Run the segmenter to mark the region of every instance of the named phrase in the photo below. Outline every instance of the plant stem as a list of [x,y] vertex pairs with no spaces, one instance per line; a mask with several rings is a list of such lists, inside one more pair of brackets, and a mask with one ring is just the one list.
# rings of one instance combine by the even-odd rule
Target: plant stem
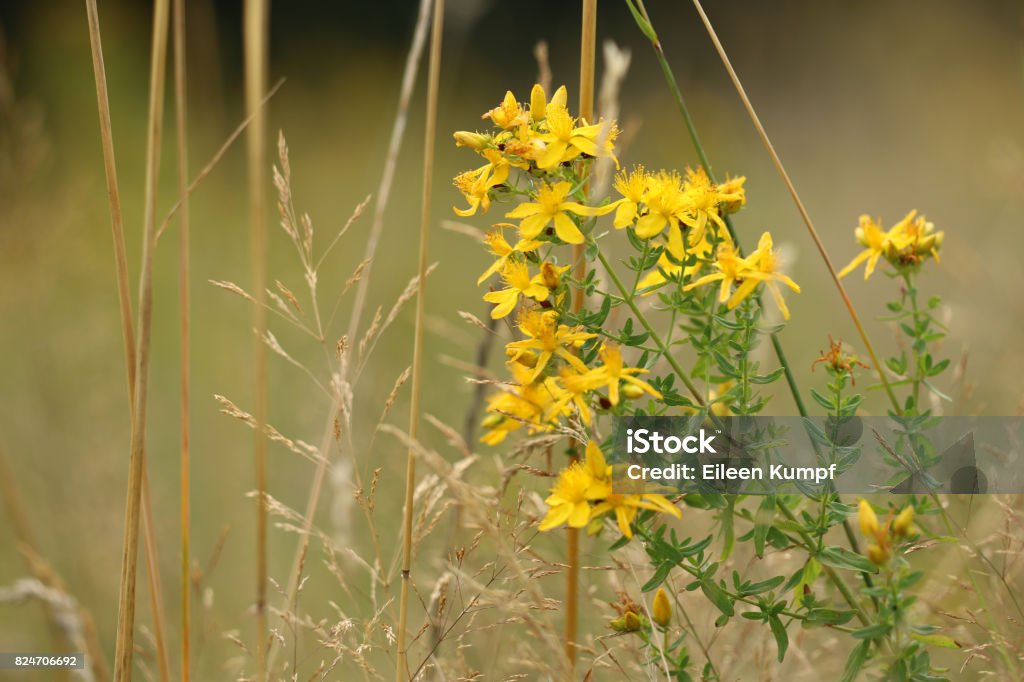
[[[596,43],[597,0],[583,0],[581,23],[579,116],[589,122],[593,121]],[[566,529],[567,552],[566,595],[566,609],[564,643],[571,676],[575,677],[577,650],[579,574],[579,530],[571,527]],[[587,266],[583,243],[573,246],[574,277],[579,282],[586,280]],[[571,312],[578,313],[583,307],[585,291],[582,286],[578,286],[572,291]],[[577,460],[578,444],[573,442],[571,460]],[[589,178],[581,189],[584,201],[589,189]]]
[[255,420],[254,453],[257,495],[256,554],[256,677],[259,682],[268,680],[267,662],[268,650],[267,603],[268,562],[267,551],[267,451],[264,431],[268,416],[267,349],[264,340],[267,324],[267,317],[265,305],[267,272],[266,263],[266,230],[265,207],[266,145],[267,128],[265,111],[260,104],[265,94],[268,66],[268,28],[269,0],[246,0],[244,8],[245,97],[247,111],[253,120],[247,131],[250,247],[250,266],[253,283],[253,294],[258,304],[253,308],[255,334],[254,347],[254,415]]
[[154,8],[150,71],[142,255],[139,289],[139,342],[136,357],[132,424],[120,589],[114,672],[114,682],[124,682],[131,679],[134,644],[136,573],[138,553],[138,539],[145,460],[145,444],[152,323],[152,271],[155,246],[159,159],[163,120],[164,88],[169,17],[169,0],[156,0]]
[[[415,323],[408,434],[411,441],[417,440],[420,417],[420,400],[423,358],[423,340],[425,317],[425,288],[428,265],[428,251],[437,118],[437,111],[444,12],[444,0],[434,0],[428,72],[421,209],[419,239],[418,284],[416,299]],[[407,633],[409,593],[411,578],[414,488],[416,477],[416,454],[410,447],[407,453],[404,504],[401,582],[395,680],[401,682],[410,678],[407,666]]]
[[605,269],[620,293],[621,297],[644,328],[650,335],[662,355],[699,404],[704,405],[705,401],[702,394],[689,378],[676,358],[671,355],[668,347],[635,302],[635,295],[627,290],[602,251],[598,249],[598,259]]
[[191,609],[190,550],[190,349],[190,283],[188,185],[188,147],[187,118],[185,0],[174,0],[173,14],[174,82],[178,168],[179,216],[179,270],[180,416],[180,521],[181,543],[180,553],[181,645],[180,678],[183,682],[190,680],[190,615]]

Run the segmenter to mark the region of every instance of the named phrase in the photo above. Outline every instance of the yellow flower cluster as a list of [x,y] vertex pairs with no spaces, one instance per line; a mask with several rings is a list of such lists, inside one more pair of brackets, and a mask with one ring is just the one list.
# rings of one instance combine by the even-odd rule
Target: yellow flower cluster
[[549,430],[557,426],[560,419],[571,416],[575,409],[586,426],[592,421],[591,403],[599,390],[607,390],[607,405],[618,405],[623,394],[628,398],[637,398],[645,392],[657,398],[662,395],[651,386],[634,375],[647,372],[640,368],[626,367],[618,345],[603,344],[598,353],[601,364],[590,369],[578,356],[579,348],[598,335],[559,323],[559,314],[555,309],[545,310],[534,307],[523,307],[518,317],[517,326],[524,338],[507,344],[505,348],[514,382],[502,385],[503,390],[489,400],[483,426],[487,430],[481,441],[491,445],[501,443],[509,432],[525,425],[530,433]]
[[906,216],[887,231],[883,230],[880,219],[876,221],[866,215],[861,215],[855,232],[856,240],[865,248],[839,274],[840,278],[853,271],[862,263],[867,262],[864,276],[866,281],[874,271],[878,262],[882,258],[898,269],[918,266],[929,257],[939,260],[939,251],[944,239],[944,232],[935,230],[934,225],[923,216],[918,216],[916,210],[912,210]]
[[916,534],[916,530],[913,524],[914,510],[912,506],[908,506],[903,509],[893,518],[886,520],[884,524],[880,522],[873,508],[867,500],[861,499],[858,508],[858,518],[860,529],[865,536],[873,540],[867,547],[866,553],[870,561],[879,567],[888,562],[893,555],[894,541],[900,540]]
[[632,537],[631,525],[641,508],[666,513],[681,519],[681,511],[660,494],[617,494],[612,492],[611,479],[612,468],[607,463],[599,447],[592,441],[587,444],[585,461],[575,462],[561,472],[546,501],[550,508],[538,527],[543,532],[566,524],[575,528],[588,527],[589,532],[597,532],[603,524],[603,516],[613,515],[620,531],[627,537]]
[[[614,142],[619,132],[614,124],[590,123],[571,117],[566,106],[567,93],[564,86],[558,88],[549,102],[543,88],[537,84],[532,89],[529,107],[519,102],[510,90],[501,104],[483,115],[495,125],[496,129],[488,133],[461,131],[454,133],[456,144],[474,150],[486,160],[485,165],[458,175],[453,182],[465,198],[469,207],[454,211],[464,217],[487,211],[495,192],[504,189],[512,167],[539,175],[554,174],[559,166],[581,158],[614,157]],[[541,187],[534,202],[523,203],[507,216],[521,220],[520,227],[522,238],[534,240],[552,223],[559,238],[566,243],[580,244],[585,240],[571,216],[589,217],[609,212],[610,208],[600,209],[565,200],[575,190],[570,182],[554,181]]]
[[665,251],[658,260],[657,268],[639,282],[638,287],[643,292],[664,283],[668,277],[692,278],[707,262],[714,266],[715,272],[691,282],[684,287],[685,292],[711,282],[720,282],[720,301],[732,309],[754,292],[760,283],[764,283],[787,320],[789,312],[776,282],[782,282],[796,292],[801,291],[794,281],[778,271],[778,262],[770,233],[764,232],[756,251],[746,257],[740,257],[722,217],[740,210],[746,204],[744,177],[733,178],[719,184],[712,183],[704,169],[687,169],[685,176],[665,171],[649,172],[639,165],[628,172],[621,172],[615,177],[614,188],[623,197],[612,204],[615,208],[614,225],[617,229],[632,228],[640,239],[650,239],[664,235]]

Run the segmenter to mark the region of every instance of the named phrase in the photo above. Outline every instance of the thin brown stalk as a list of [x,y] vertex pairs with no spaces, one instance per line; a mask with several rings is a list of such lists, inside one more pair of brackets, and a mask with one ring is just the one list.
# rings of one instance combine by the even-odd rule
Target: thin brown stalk
[[[423,339],[425,315],[425,289],[428,264],[429,228],[430,224],[439,83],[444,11],[444,0],[434,0],[429,58],[425,129],[421,215],[419,237],[418,286],[417,290],[408,436],[413,442],[417,439],[420,417],[420,400],[423,354]],[[413,538],[413,506],[416,475],[416,452],[410,447],[407,453],[403,524],[402,561],[396,667],[396,682],[410,679],[407,664],[407,626]]]
[[[115,257],[115,267],[118,289],[128,386],[129,414],[134,416],[134,402],[136,370],[136,353],[123,222],[112,135],[112,129],[97,6],[95,0],[87,0],[86,4],[90,34],[90,39],[100,122],[101,137]],[[169,681],[169,673],[163,611],[163,599],[152,519],[151,497],[146,472],[143,468],[141,498],[142,526],[158,662],[162,680]]]
[[[597,0],[583,0],[581,27],[579,113],[580,117],[592,123],[594,117],[594,101],[596,45]],[[575,676],[576,659],[577,655],[579,573],[580,569],[579,548],[579,529],[567,528],[567,586],[564,642],[571,673]],[[573,247],[574,275],[579,283],[586,279],[586,261],[584,257],[584,244]],[[584,304],[584,287],[577,287],[573,292],[571,308],[573,312],[578,312]],[[585,187],[584,192],[589,191],[589,187]]]
[[710,20],[705,12],[700,0],[693,0],[696,9],[721,60],[760,138],[793,200],[810,235],[838,290],[846,308],[896,413],[902,413],[902,409],[886,376],[884,368],[877,356],[853,304],[844,287],[805,206],[800,197],[755,110]]
[[267,451],[263,428],[267,420],[267,348],[263,341],[267,327],[266,298],[266,240],[265,191],[267,126],[265,112],[261,104],[266,91],[268,64],[268,34],[269,0],[245,0],[244,11],[245,94],[247,113],[254,118],[247,130],[251,272],[257,305],[253,307],[255,335],[254,356],[254,414],[257,424],[254,434],[254,453],[257,495],[256,568],[256,658],[257,680],[264,682],[268,677],[267,663],[268,643],[267,614],[267,513],[266,504],[267,482]]
[[180,528],[181,536],[180,559],[181,656],[180,661],[180,680],[187,682],[190,678],[191,635],[190,514],[190,339],[190,288],[188,176],[187,80],[185,5],[184,0],[174,0],[173,14],[174,80],[179,202],[179,309],[180,377]]
[[163,107],[169,15],[169,0],[156,0],[154,6],[148,117],[142,255],[139,286],[138,321],[139,342],[136,355],[132,426],[119,603],[114,672],[115,682],[131,679],[134,648],[135,596],[138,541],[145,460],[145,444],[152,313],[152,271],[155,237],[159,158],[163,118]]

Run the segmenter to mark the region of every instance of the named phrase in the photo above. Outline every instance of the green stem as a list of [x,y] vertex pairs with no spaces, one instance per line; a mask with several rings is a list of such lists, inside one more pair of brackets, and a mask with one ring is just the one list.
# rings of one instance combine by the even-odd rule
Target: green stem
[[700,405],[706,404],[703,397],[697,388],[689,378],[677,359],[673,357],[665,343],[636,303],[634,292],[628,291],[603,252],[598,248],[597,255],[598,259],[619,291],[624,301],[638,320],[654,341],[662,355]]

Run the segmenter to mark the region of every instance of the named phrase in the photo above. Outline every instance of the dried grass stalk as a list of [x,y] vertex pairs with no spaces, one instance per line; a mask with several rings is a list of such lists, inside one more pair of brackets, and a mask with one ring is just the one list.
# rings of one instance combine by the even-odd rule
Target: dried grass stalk
[[[425,288],[428,271],[428,253],[437,112],[444,11],[444,0],[434,0],[429,61],[423,167],[423,179],[419,241],[418,280],[410,399],[409,436],[413,441],[417,438],[420,416],[420,400],[423,354],[423,338],[425,315]],[[407,455],[403,521],[401,583],[395,680],[399,682],[409,679],[407,660],[407,637],[408,611],[413,543],[413,513],[416,473],[416,453],[409,447]]]

